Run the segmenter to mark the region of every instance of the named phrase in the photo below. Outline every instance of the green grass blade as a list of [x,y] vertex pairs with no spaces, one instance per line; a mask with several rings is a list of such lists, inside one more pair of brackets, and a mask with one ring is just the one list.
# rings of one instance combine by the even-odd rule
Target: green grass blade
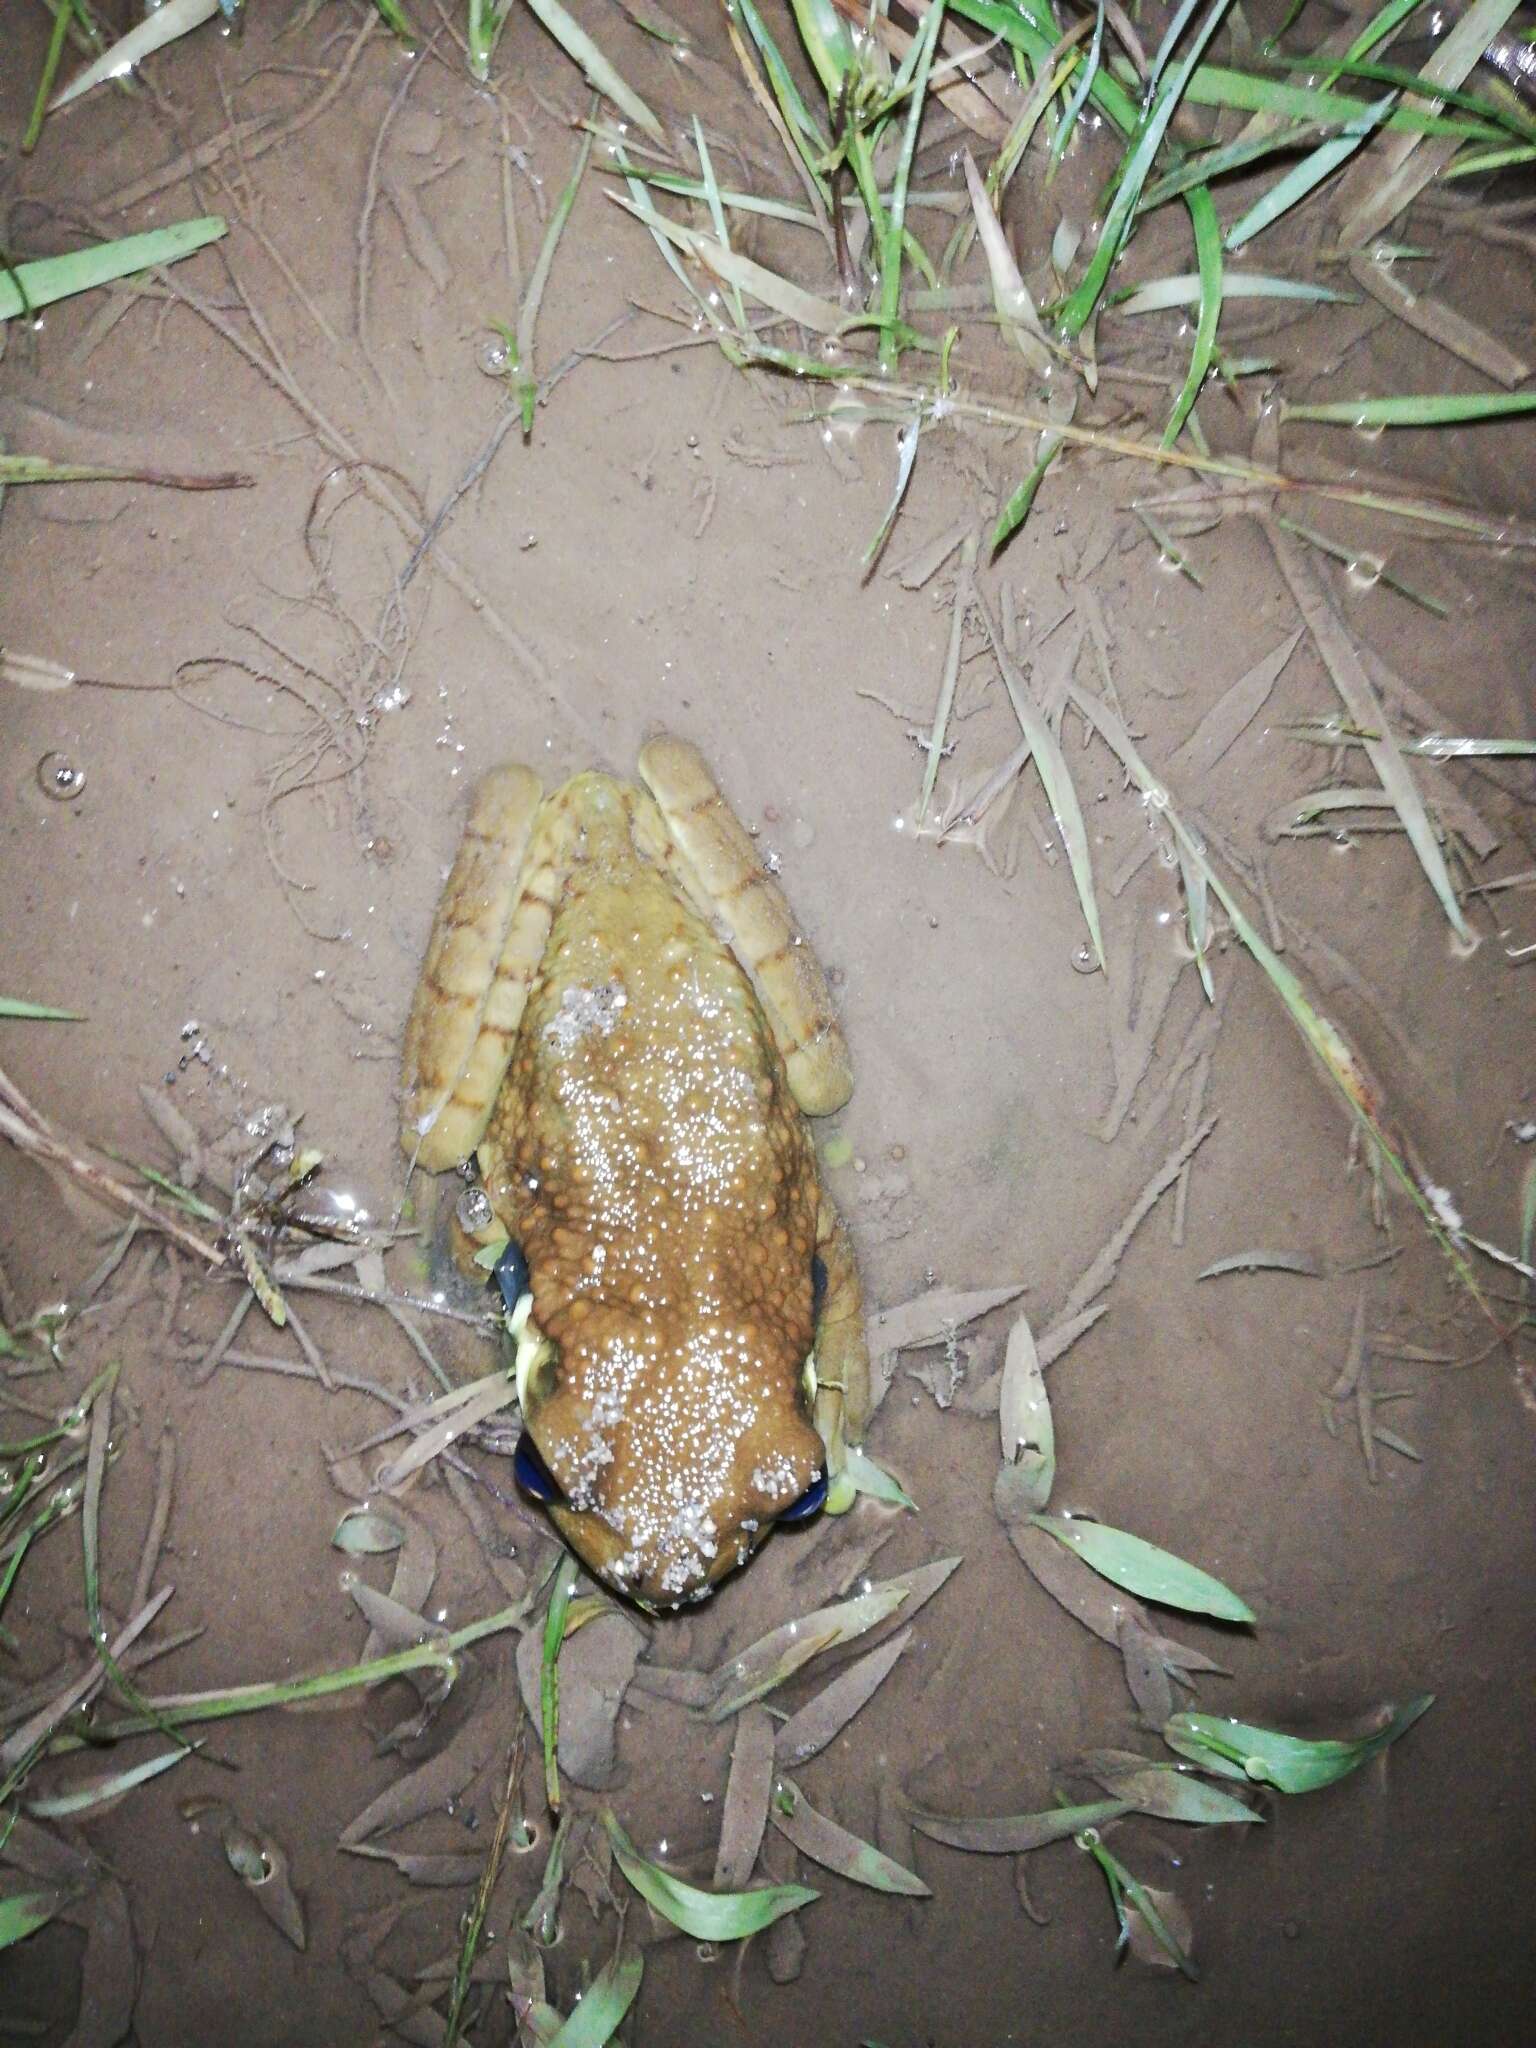
[[589,35],[558,0],[527,0],[528,6],[550,34],[580,68],[594,89],[606,97],[658,144],[666,143],[662,126],[645,102],[628,86]]
[[639,1948],[627,1947],[601,1969],[581,1996],[580,2001],[549,2042],[549,2048],[605,2048],[626,2016],[638,1993],[644,1971],[644,1958]]
[[33,1003],[20,999],[0,997],[0,1018],[54,1021],[86,1021],[83,1014]]
[[1200,292],[1199,311],[1189,370],[1162,437],[1162,447],[1174,446],[1209,373],[1215,351],[1217,330],[1223,301],[1223,264],[1221,230],[1215,206],[1208,189],[1203,186],[1188,191],[1186,198],[1196,248]]
[[616,1859],[630,1884],[661,1916],[696,1939],[717,1942],[739,1940],[756,1933],[784,1915],[815,1902],[820,1893],[798,1884],[768,1886],[735,1893],[714,1893],[692,1886],[641,1856],[610,1810],[602,1815]]
[[519,314],[516,341],[523,436],[526,442],[531,433],[538,390],[533,367],[533,348],[535,328],[553,261],[591,156],[594,138],[589,128],[580,143],[571,176],[552,213],[534,267],[527,284]]
[[[1330,60],[1326,69],[1329,81],[1339,76],[1358,77],[1368,82],[1391,86],[1395,92],[1413,93],[1437,106],[1454,106],[1490,122],[1503,124],[1525,141],[1533,140],[1533,125],[1530,118],[1483,95],[1446,86],[1426,87],[1421,75],[1408,68],[1377,63],[1354,61],[1348,58]],[[1288,70],[1316,73],[1318,67],[1316,59],[1277,56],[1273,61]]]
[[1320,144],[1267,189],[1260,199],[1226,232],[1225,245],[1229,252],[1239,249],[1301,201],[1348,159],[1388,116],[1397,95],[1389,92],[1362,116],[1346,125],[1342,133]]
[[419,37],[399,0],[373,0],[378,12],[385,24],[400,42],[408,54],[414,54],[419,46]]
[[1248,1604],[1216,1578],[1184,1560],[1133,1535],[1096,1522],[1035,1513],[1029,1519],[1075,1553],[1099,1575],[1140,1597],[1189,1612],[1209,1614],[1234,1623],[1252,1623],[1257,1619]]
[[1151,100],[1175,49],[1181,40],[1200,0],[1182,0],[1170,19],[1147,74],[1144,91],[1144,100]]
[[1346,62],[1364,57],[1373,48],[1392,34],[1421,4],[1421,0],[1388,0],[1386,4],[1363,27],[1346,54]]
[[[702,185],[717,239],[722,247],[730,249],[729,231],[722,198],[700,120],[695,113],[693,120],[695,147],[700,161]],[[731,284],[727,286],[730,304],[738,329],[745,330],[748,325],[738,286]]]
[[1290,1795],[1320,1789],[1339,1781],[1391,1745],[1434,1704],[1435,1695],[1425,1693],[1392,1710],[1384,1726],[1374,1735],[1355,1739],[1306,1739],[1224,1717],[1191,1712],[1177,1714],[1164,1726],[1164,1738],[1174,1750],[1218,1775],[1270,1785]]
[[787,63],[752,0],[722,0],[728,17],[741,23],[757,49],[785,123],[807,168],[826,200],[831,198],[818,162],[829,152],[828,138],[808,109]]
[[885,323],[880,336],[881,365],[893,371],[898,367],[900,350],[894,327],[900,308],[900,292],[908,190],[918,131],[923,114],[935,45],[944,18],[945,0],[931,0],[920,33],[909,54],[913,61],[911,93],[893,185],[881,258],[881,317]]
[[174,263],[227,233],[227,221],[213,214],[54,257],[39,259],[16,266],[15,275],[0,272],[0,320],[7,320],[24,311],[34,312],[58,300],[155,266]]
[[191,1753],[184,1745],[123,1770],[101,1777],[62,1793],[26,1800],[26,1811],[36,1819],[58,1819],[76,1816],[105,1805],[182,1762]]
[[859,56],[850,26],[829,0],[790,0],[790,6],[807,53],[826,93],[829,104],[835,106],[842,92],[844,79],[851,75],[856,82],[860,74]]
[[38,1891],[27,1893],[17,1893],[0,1900],[0,1951],[13,1946],[40,1928],[53,1918],[61,1902],[56,1893]]
[[1078,81],[1062,113],[1049,155],[1048,178],[1054,174],[1076,127],[1078,117],[1091,91],[1100,66],[1105,20],[1105,0],[1096,0],[1091,41]]
[[1174,1965],[1191,1981],[1198,1981],[1199,1973],[1192,1959],[1169,1927],[1152,1894],[1103,1843],[1095,1830],[1088,1830],[1078,1837],[1078,1846],[1093,1856],[1104,1873],[1120,1929],[1120,1950],[1132,1941],[1132,1928],[1127,1908],[1134,1910]]
[[[1079,334],[1094,312],[1114,263],[1124,247],[1149,170],[1200,56],[1225,14],[1231,0],[1215,0],[1190,43],[1190,47],[1164,89],[1153,102],[1132,145],[1086,274],[1076,289],[1056,312],[1058,326],[1068,337]],[[1172,27],[1164,48],[1171,51]]]
[[858,1447],[846,1447],[844,1454],[844,1472],[857,1492],[891,1506],[917,1511],[917,1504],[895,1477]]
[[995,555],[1026,520],[1045,475],[1064,444],[1059,439],[1036,463],[1013,492],[1001,510],[988,541],[989,558]]
[[1512,146],[1507,148],[1473,152],[1464,149],[1440,175],[1444,181],[1469,176],[1474,176],[1536,162],[1536,146]]
[[1357,429],[1428,427],[1475,422],[1512,416],[1536,410],[1536,390],[1510,393],[1403,395],[1315,404],[1282,404],[1282,417],[1350,426]]
[[1204,185],[1235,170],[1244,169],[1268,154],[1289,153],[1316,139],[1324,131],[1321,123],[1303,122],[1278,132],[1241,139],[1227,146],[1200,150],[1144,191],[1137,212],[1147,213],[1195,186]]
[[[1296,86],[1218,65],[1204,65],[1191,74],[1184,96],[1190,104],[1276,115],[1299,121],[1316,121],[1341,126],[1368,113],[1372,101],[1327,89]],[[1382,125],[1396,134],[1505,142],[1507,134],[1493,123],[1467,115],[1437,115],[1409,106],[1398,106]]]
[[559,1701],[558,1660],[564,1640],[568,1610],[578,1571],[574,1557],[567,1553],[561,1560],[550,1595],[544,1631],[540,1689],[541,1723],[546,1799],[551,1813],[559,1813],[561,1796],[558,1772],[558,1709]]
[[30,154],[36,147],[46,115],[65,41],[73,16],[73,0],[59,0],[29,121],[21,145],[21,154]]

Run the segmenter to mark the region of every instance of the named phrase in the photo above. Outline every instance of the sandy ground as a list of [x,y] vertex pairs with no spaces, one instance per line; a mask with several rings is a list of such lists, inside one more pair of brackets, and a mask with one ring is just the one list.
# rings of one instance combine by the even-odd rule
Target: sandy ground
[[[1201,1983],[1117,1960],[1102,1876],[1068,1843],[1029,1859],[1027,1918],[1009,1861],[918,1844],[929,1901],[886,1899],[821,1873],[798,1976],[652,1939],[630,2042],[830,2044],[1513,2042],[1532,1992],[1530,1390],[1400,1198],[1378,1231],[1341,1109],[1254,964],[1226,934],[1212,958],[1220,1027],[1192,1074],[1204,999],[1181,953],[1178,876],[1157,856],[1109,893],[1154,824],[1105,751],[1066,727],[1101,884],[1109,975],[1083,971],[1081,917],[1032,775],[983,859],[914,829],[921,754],[950,628],[954,563],[916,589],[894,571],[1017,479],[1027,447],[960,427],[930,435],[884,564],[861,582],[858,559],[889,501],[892,431],[807,428],[804,391],[750,380],[668,320],[678,288],[593,169],[554,267],[537,336],[539,373],[566,366],[525,446],[483,361],[492,322],[515,317],[506,211],[526,268],[572,161],[580,79],[523,15],[505,38],[499,97],[474,92],[446,34],[413,66],[350,5],[281,40],[258,18],[238,45],[204,33],[156,66],[154,96],[95,95],[6,168],[12,255],[220,210],[231,235],[175,272],[171,297],[75,301],[6,336],[0,430],[13,450],[251,475],[252,489],[190,494],[113,483],[10,492],[0,530],[4,643],[111,686],[3,694],[4,989],[86,1012],[78,1026],[4,1025],[3,1066],[39,1109],[99,1145],[173,1169],[138,1094],[156,1090],[210,1138],[269,1101],[302,1113],[331,1190],[388,1219],[403,1187],[394,1134],[397,1039],[471,780],[497,758],[627,772],[647,731],[668,724],[704,747],[832,969],[859,1077],[833,1179],[874,1304],[1014,1281],[1041,1331],[1161,1163],[1208,1116],[1175,1238],[1172,1193],[1148,1217],[1103,1297],[1109,1310],[1051,1372],[1062,1508],[1091,1513],[1197,1560],[1247,1595],[1257,1629],[1168,1623],[1232,1673],[1202,1680],[1197,1705],[1311,1733],[1357,1730],[1379,1703],[1431,1690],[1438,1704],[1398,1748],[1331,1792],[1263,1806],[1263,1826],[1198,1831],[1131,1819],[1114,1851],[1191,1913]],[[779,1540],[703,1612],[652,1630],[648,1662],[704,1668],[860,1576],[961,1556],[880,1694],[800,1779],[812,1802],[871,1837],[882,1787],[956,1813],[1032,1812],[1053,1803],[1053,1771],[1086,1747],[1144,1745],[1117,1659],[1028,1577],[992,1513],[997,1426],[980,1408],[1009,1326],[1006,1311],[963,1340],[961,1398],[943,1410],[903,1363],[870,1440],[920,1504]],[[368,2042],[381,2031],[364,1955],[401,1983],[454,1948],[468,1887],[426,1890],[336,1847],[345,1823],[406,1767],[375,1744],[404,1709],[394,1692],[221,1724],[210,1748],[79,1831],[124,1886],[140,1975],[131,2029],[145,2045]],[[235,1291],[135,1244],[53,1376],[9,1379],[6,1394],[51,1409],[109,1357],[123,1364],[103,1518],[106,1608],[126,1613],[165,1429],[177,1448],[161,1622],[201,1632],[151,1669],[162,1691],[274,1679],[354,1662],[364,1634],[329,1537],[344,1503],[321,1458],[379,1426],[373,1400],[234,1365],[196,1377]],[[1297,630],[1296,609],[1261,530],[1237,511],[1187,545],[1204,587],[1167,571],[1124,508],[1148,472],[1084,458],[1065,465],[982,588],[1044,689],[1067,671],[1105,687],[1221,848],[1251,857],[1275,808],[1324,782],[1326,757],[1284,730],[1337,701],[1305,639],[1237,743],[1185,789],[1176,752],[1230,684]],[[1365,1051],[1421,1159],[1481,1236],[1514,1246],[1533,1085],[1529,894],[1485,898],[1462,953],[1400,834],[1358,833],[1265,846],[1292,964]],[[1443,602],[1443,619],[1311,556],[1349,631],[1429,699],[1444,731],[1532,738],[1530,559],[1310,506],[1303,515]],[[632,1691],[609,1798],[640,1845],[708,1883],[731,1733]],[[100,1893],[89,1967],[82,1922],[59,1921],[4,1958],[0,2033],[44,2041],[100,2041],[117,2040],[132,1987],[113,1980]],[[1536,517],[1528,428],[1362,441],[1287,433],[1286,461],[1426,480],[1513,519]],[[7,1319],[80,1292],[113,1227],[7,1148],[0,1222]],[[1290,390],[1439,389],[1465,373],[1353,305],[1228,344],[1284,357]],[[606,9],[592,26],[669,121],[697,94],[765,189],[782,175],[710,11],[679,3],[700,53],[684,68]],[[10,1695],[81,1658],[78,1521],[40,1543],[10,1598],[0,1680]],[[404,1844],[475,1851],[486,1841],[518,1712],[506,1636],[486,1644],[466,1723],[480,1768]],[[309,1918],[302,1954],[261,1917],[185,1807],[223,1799],[285,1848]],[[329,1367],[416,1394],[429,1390],[416,1351],[378,1308],[315,1298],[303,1321]],[[441,1481],[408,1496],[439,1552],[430,1612],[456,1626],[505,1604],[482,1543]],[[1536,313],[1528,258],[1435,234],[1439,287],[1517,347]],[[1388,1420],[1421,1460],[1382,1447],[1373,1484],[1347,1406],[1336,1438],[1321,1423],[1362,1294]],[[973,634],[939,800],[1006,757],[1018,729]],[[1498,839],[1477,880],[1532,867],[1531,774],[1520,765],[1454,780]],[[339,65],[346,85],[289,140],[225,149],[192,180],[156,174],[231,119],[312,109]],[[574,1898],[548,1980],[563,2010],[613,1941]],[[1178,380],[1174,323],[1104,323],[1100,355]],[[3,133],[18,133],[47,22],[9,8]],[[1329,1261],[1329,1278],[1199,1272],[1256,1246]],[[1106,379],[1095,417],[1161,420],[1163,390]],[[1244,452],[1254,404],[1212,392],[1201,411],[1214,442]],[[492,1929],[527,1907],[546,1837],[509,1862]],[[460,1380],[493,1362],[473,1332],[433,1323],[430,1341]],[[481,1491],[482,1528],[531,1559],[538,1528]],[[245,1351],[300,1360],[253,1312]],[[495,1985],[474,2039],[512,2038]],[[64,801],[43,787],[59,754],[85,781]],[[1139,1067],[1147,1073],[1113,1135],[1105,1112]],[[396,1287],[422,1283],[420,1252],[389,1255]],[[449,510],[408,581],[421,516]],[[1019,380],[1001,356],[977,356],[976,381]]]

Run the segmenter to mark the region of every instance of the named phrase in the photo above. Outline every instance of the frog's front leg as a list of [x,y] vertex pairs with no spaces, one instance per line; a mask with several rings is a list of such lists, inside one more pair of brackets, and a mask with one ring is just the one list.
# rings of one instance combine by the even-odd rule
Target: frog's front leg
[[734,952],[750,976],[785,1065],[794,1098],[806,1115],[829,1115],[844,1105],[853,1089],[851,1063],[823,971],[777,883],[765,869],[751,839],[721,793],[702,755],[690,743],[666,734],[647,743],[638,757],[641,776],[659,807],[671,840],[659,856],[703,913],[723,925]]
[[828,1511],[841,1512],[852,1504],[851,1484],[843,1478],[845,1444],[861,1444],[868,1417],[870,1394],[869,1362],[863,1296],[852,1248],[844,1223],[824,1189],[818,1193],[817,1252],[825,1277],[814,1342],[817,1388],[814,1419],[828,1452]]
[[569,862],[569,826],[555,806],[543,803],[540,779],[527,768],[511,763],[489,772],[475,792],[461,845],[440,899],[403,1043],[401,1145],[414,1161],[433,1173],[454,1166],[474,1152],[487,1126],[507,1069],[530,986],[540,965]]

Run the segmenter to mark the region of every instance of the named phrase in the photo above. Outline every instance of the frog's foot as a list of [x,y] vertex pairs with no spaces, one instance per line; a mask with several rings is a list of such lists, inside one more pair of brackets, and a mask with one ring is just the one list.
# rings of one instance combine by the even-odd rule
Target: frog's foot
[[853,1087],[850,1060],[823,971],[775,880],[765,870],[752,840],[721,794],[703,757],[686,741],[664,734],[641,748],[638,770],[664,816],[671,840],[661,855],[669,871],[700,909],[723,924],[733,949],[750,975],[788,1073],[795,1100],[807,1115],[831,1114],[845,1103]]
[[404,1150],[428,1171],[444,1171],[473,1153],[487,1127],[510,1057],[531,982],[539,968],[563,881],[568,856],[560,816],[542,803],[542,786],[532,770],[510,763],[487,774],[475,792],[463,839],[441,898],[403,1042],[401,1139]]
[[817,1253],[825,1276],[815,1334],[816,1379],[815,1423],[827,1449],[829,1488],[827,1500],[828,1512],[842,1512],[853,1501],[850,1483],[843,1479],[843,1453],[846,1442],[861,1443],[868,1417],[870,1397],[869,1363],[863,1297],[856,1264],[846,1228],[825,1190],[820,1191],[817,1225]]

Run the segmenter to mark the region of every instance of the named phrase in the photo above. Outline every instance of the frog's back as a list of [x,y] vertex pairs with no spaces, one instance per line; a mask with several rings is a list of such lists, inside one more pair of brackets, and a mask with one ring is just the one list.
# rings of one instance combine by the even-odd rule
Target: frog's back
[[[786,1319],[785,1339],[803,1357],[809,1341],[808,1279],[815,1224],[809,1141],[768,1023],[745,973],[720,938],[640,843],[654,828],[649,797],[595,773],[576,778],[552,800],[575,831],[572,860],[538,976],[531,988],[491,1135],[536,1280],[540,1323],[559,1342],[558,1321],[578,1302],[582,1318],[605,1308],[642,1312],[658,1326],[702,1300]],[[796,1277],[791,1291],[776,1276],[781,1267]]]

